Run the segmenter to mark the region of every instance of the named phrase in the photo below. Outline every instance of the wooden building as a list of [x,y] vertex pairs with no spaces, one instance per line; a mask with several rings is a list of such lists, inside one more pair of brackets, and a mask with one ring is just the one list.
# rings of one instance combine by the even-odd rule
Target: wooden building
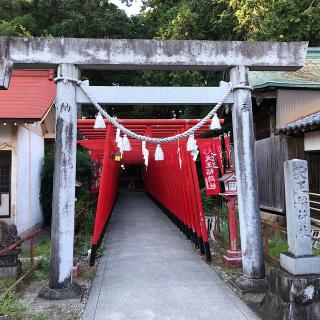
[[[254,87],[253,98],[253,108],[256,142],[255,146],[257,163],[261,209],[268,211],[285,213],[283,164],[285,160],[296,158],[308,160],[309,171],[310,193],[320,194],[320,48],[309,48],[304,67],[296,72],[250,72],[250,83]],[[317,214],[316,209],[312,213]]]

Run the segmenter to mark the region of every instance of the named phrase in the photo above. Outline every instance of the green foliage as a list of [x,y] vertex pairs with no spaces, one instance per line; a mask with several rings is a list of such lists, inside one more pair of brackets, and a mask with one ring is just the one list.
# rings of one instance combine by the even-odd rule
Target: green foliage
[[21,303],[17,302],[18,298],[18,296],[14,293],[9,293],[5,298],[1,299],[0,300],[0,316],[8,316],[13,318],[14,319],[22,319],[21,317],[23,312],[25,308],[24,307]]
[[32,317],[32,320],[49,320],[49,318],[46,314],[42,313],[39,313]]
[[13,20],[14,21],[9,21],[1,20],[0,23],[0,34],[6,36],[16,36],[31,37],[31,35],[23,25]]
[[4,278],[0,278],[0,292],[3,292],[4,291],[12,285],[16,280],[16,278],[14,277],[6,277]]
[[51,243],[50,239],[46,239],[48,240],[44,240],[39,246],[35,247],[34,251],[34,255],[36,256],[49,255],[50,253],[50,249]]
[[[52,203],[53,180],[54,162],[54,145],[50,144],[51,145],[46,145],[45,152],[44,163],[42,171],[41,179],[40,200],[41,205],[43,210],[44,217],[44,221],[46,225],[50,225],[51,221]],[[78,146],[77,151],[77,160],[76,177],[77,181],[81,183],[81,187],[76,187],[76,196],[79,201],[82,197],[86,197],[92,181],[93,177],[93,167],[92,162],[88,153],[82,146]]]
[[39,281],[47,278],[47,276],[50,270],[50,263],[49,258],[45,257],[46,258],[42,258],[36,263],[38,263],[38,267],[33,273],[33,278]]
[[[44,0],[0,0],[0,18],[8,22],[12,22],[23,27],[26,31],[34,36],[78,37],[97,38],[106,38],[110,37],[115,38],[134,38],[135,34],[132,20],[127,17],[125,13],[107,0],[86,0],[82,1],[74,0],[54,0],[50,1]],[[15,29],[7,30],[6,35],[18,35]],[[0,34],[4,34],[1,28],[0,29]]]
[[44,217],[44,221],[45,225],[51,225],[51,215],[52,207],[51,209],[52,200],[53,182],[54,160],[54,145],[46,145],[45,148],[44,162],[42,170],[41,178],[40,197],[40,201],[42,208]]
[[[94,196],[89,193],[88,193],[86,197],[85,196],[77,201],[76,204],[76,212],[79,213],[76,220],[75,225],[75,229],[77,233],[83,233],[88,234],[92,233],[94,223],[94,219],[95,217],[93,207],[95,207],[93,203],[95,196]],[[92,204],[92,206],[88,205]]]
[[280,254],[280,253],[289,251],[288,250],[288,245],[286,235],[273,231],[269,231],[269,235],[268,239],[269,245],[269,255],[274,258],[279,258]]

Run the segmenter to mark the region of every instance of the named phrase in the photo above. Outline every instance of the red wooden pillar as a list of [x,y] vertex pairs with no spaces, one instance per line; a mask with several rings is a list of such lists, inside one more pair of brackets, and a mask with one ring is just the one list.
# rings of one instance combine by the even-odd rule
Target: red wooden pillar
[[190,156],[189,159],[191,166],[193,181],[198,210],[200,222],[202,236],[204,244],[204,247],[206,255],[207,261],[211,261],[212,260],[209,243],[207,230],[206,225],[205,218],[202,201],[199,185],[199,182],[195,163]]
[[108,124],[105,142],[103,162],[98,199],[97,206],[94,228],[91,253],[90,260],[90,265],[94,264],[96,253],[98,246],[98,244],[101,240],[102,234],[105,226],[107,222],[107,213],[108,198],[110,198],[110,194],[108,194],[108,187],[110,182],[109,179],[110,163],[111,145],[110,141],[112,136],[112,132],[113,130],[111,124]]
[[223,262],[225,267],[232,268],[240,268],[242,265],[242,256],[241,252],[238,248],[237,239],[237,227],[236,212],[236,208],[235,208],[237,200],[237,195],[233,196],[229,195],[231,196],[224,196],[227,200],[229,219],[229,227],[230,245],[230,249],[228,249],[226,253],[223,257]]

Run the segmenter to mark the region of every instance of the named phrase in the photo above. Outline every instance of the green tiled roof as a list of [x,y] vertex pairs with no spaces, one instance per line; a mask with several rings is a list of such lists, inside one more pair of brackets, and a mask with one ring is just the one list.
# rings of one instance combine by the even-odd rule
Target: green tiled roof
[[320,48],[309,48],[307,54],[304,67],[296,71],[277,72],[275,71],[250,71],[250,83],[252,87],[256,90],[266,89],[271,87],[278,88],[301,88],[316,89],[320,89]]

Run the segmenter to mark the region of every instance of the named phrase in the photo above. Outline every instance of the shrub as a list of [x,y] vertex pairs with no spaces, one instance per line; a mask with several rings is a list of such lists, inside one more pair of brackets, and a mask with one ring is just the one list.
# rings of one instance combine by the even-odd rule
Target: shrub
[[[54,144],[48,144],[45,148],[45,152],[44,161],[41,178],[40,201],[43,211],[44,218],[44,222],[47,226],[51,224],[52,206],[53,177],[54,165]],[[93,176],[93,165],[88,152],[86,149],[78,145],[77,148],[77,160],[76,177],[77,181],[81,183],[82,187],[76,188],[76,197],[78,200],[82,198],[87,196],[92,182]]]

